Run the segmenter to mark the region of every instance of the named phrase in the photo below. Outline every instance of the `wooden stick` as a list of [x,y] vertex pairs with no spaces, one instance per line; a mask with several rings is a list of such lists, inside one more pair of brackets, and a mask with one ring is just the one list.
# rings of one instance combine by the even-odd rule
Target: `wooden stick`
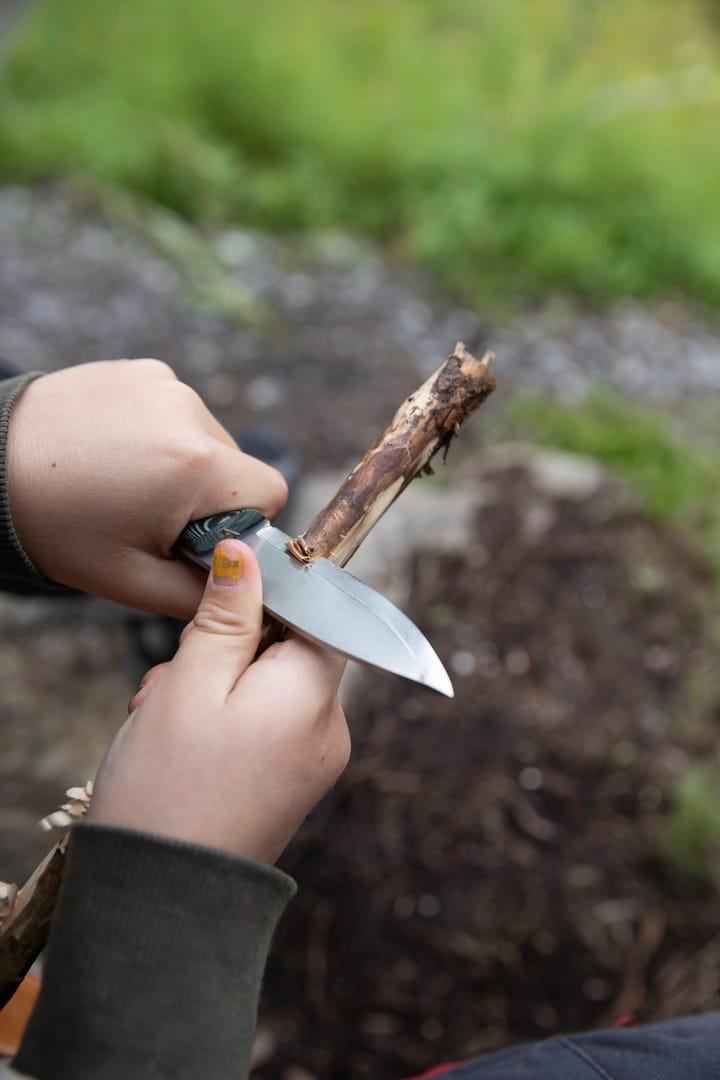
[[0,1009],[10,1000],[47,941],[51,919],[61,882],[69,833],[65,831],[17,894],[11,913],[5,918],[0,935]]
[[[478,362],[460,342],[435,374],[403,403],[387,429],[343,483],[329,504],[318,514],[305,532],[287,543],[291,555],[305,562],[324,556],[339,565],[344,565],[395,499],[417,475],[432,472],[430,461],[441,448],[446,452],[462,423],[492,392],[496,384],[491,370],[492,354],[488,353]],[[19,892],[13,908],[0,927],[0,1007],[9,999],[47,940],[50,918],[60,885],[68,834],[64,835]],[[278,623],[263,636],[262,649],[268,646]]]
[[307,562],[322,556],[343,567],[392,503],[417,475],[432,472],[430,461],[440,449],[447,451],[461,424],[495,389],[495,381],[491,369],[493,354],[487,353],[478,362],[459,341],[453,352],[439,369],[401,405],[390,425],[347,478],[325,508],[319,512],[304,533],[288,543],[288,549],[297,559]]

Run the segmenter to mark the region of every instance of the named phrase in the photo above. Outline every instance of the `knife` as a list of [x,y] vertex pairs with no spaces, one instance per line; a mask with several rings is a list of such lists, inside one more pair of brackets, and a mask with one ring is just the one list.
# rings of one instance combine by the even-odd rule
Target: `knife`
[[451,681],[439,658],[423,634],[397,607],[356,577],[322,557],[304,565],[286,550],[287,535],[275,527],[257,510],[247,509],[218,514],[188,524],[178,539],[175,549],[184,557],[206,569],[211,566],[214,547],[221,540],[229,537],[238,538],[250,546],[257,557],[262,576],[264,608],[269,614],[311,641],[332,648],[351,659],[420,683],[450,697],[454,696]]

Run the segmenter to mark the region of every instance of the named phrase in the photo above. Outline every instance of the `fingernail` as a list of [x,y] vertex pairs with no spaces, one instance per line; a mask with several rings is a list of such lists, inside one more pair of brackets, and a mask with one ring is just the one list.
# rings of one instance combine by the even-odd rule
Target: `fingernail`
[[217,585],[228,586],[236,585],[242,577],[243,571],[243,558],[238,555],[230,557],[220,549],[216,548],[213,555],[212,574],[213,583]]

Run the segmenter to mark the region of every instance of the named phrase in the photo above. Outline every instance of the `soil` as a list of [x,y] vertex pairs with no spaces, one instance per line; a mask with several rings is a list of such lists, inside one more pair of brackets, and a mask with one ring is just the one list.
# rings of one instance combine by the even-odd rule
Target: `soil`
[[567,499],[542,491],[528,469],[511,466],[485,479],[472,542],[463,557],[419,551],[413,559],[411,613],[427,630],[454,677],[457,695],[452,702],[394,679],[366,676],[347,707],[355,744],[352,766],[282,860],[301,888],[280,926],[266,977],[258,1047],[270,1056],[256,1074],[260,1078],[323,1077],[400,1077],[516,1042],[570,1030],[667,1017],[720,1006],[718,900],[711,886],[686,880],[660,853],[659,839],[672,785],[696,755],[717,749],[720,712],[717,696],[699,700],[688,690],[718,673],[718,655],[709,644],[718,626],[706,572],[684,540],[649,520],[609,483],[590,499]]

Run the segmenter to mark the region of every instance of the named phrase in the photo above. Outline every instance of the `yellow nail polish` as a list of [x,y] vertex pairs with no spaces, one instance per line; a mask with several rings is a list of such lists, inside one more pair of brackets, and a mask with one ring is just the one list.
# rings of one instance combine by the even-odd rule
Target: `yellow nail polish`
[[214,583],[220,585],[228,586],[237,584],[243,576],[243,560],[241,556],[237,555],[229,558],[221,549],[216,548],[213,555],[212,574]]

